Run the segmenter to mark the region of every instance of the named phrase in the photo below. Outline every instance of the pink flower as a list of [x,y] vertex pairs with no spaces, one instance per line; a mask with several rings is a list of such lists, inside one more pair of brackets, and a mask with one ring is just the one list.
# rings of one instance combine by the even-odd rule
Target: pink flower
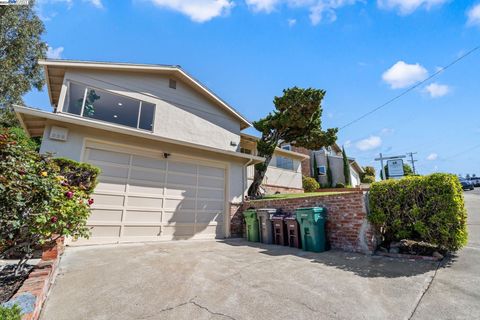
[[54,223],[56,223],[58,220],[58,218],[54,216],[54,217],[51,218],[51,222]]
[[69,191],[65,193],[65,196],[69,199],[73,198],[74,193],[71,191]]
[[88,199],[88,205],[92,205],[94,203],[94,199],[93,198],[89,198],[91,199]]

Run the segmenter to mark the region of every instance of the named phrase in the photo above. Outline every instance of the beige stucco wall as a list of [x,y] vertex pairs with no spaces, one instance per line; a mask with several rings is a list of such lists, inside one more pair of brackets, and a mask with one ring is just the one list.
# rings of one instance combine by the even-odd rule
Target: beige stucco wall
[[[200,150],[172,144],[151,140],[141,138],[128,135],[115,133],[104,130],[90,128],[51,121],[49,121],[46,126],[40,152],[43,153],[51,152],[57,157],[66,157],[78,161],[82,161],[85,140],[105,142],[113,144],[117,144],[117,147],[122,148],[122,146],[134,148],[143,148],[158,152],[159,156],[165,153],[169,153],[171,158],[182,157],[198,158],[200,160],[213,161],[224,163],[227,171],[226,188],[226,197],[228,202],[238,202],[242,200],[244,188],[242,182],[244,178],[243,171],[243,167],[248,160],[235,158],[225,155],[213,152]],[[52,125],[68,128],[68,138],[66,142],[49,139],[49,136]]]
[[[293,159],[293,164],[294,170],[288,170],[275,167],[274,165],[276,162],[276,156],[274,155],[271,161],[264,178],[263,184],[280,187],[296,189],[302,189],[302,180],[301,163],[297,158]],[[254,166],[249,166],[247,170],[248,182],[247,190],[253,180],[254,174]]]
[[107,71],[89,71],[71,70],[66,72],[64,84],[59,102],[58,110],[62,111],[67,81],[74,81],[100,89],[108,90],[112,92],[156,104],[156,108],[153,134],[182,141],[233,151],[237,150],[240,140],[240,122],[227,112],[200,94],[184,83],[178,80],[176,89],[169,88],[169,77],[161,75]]

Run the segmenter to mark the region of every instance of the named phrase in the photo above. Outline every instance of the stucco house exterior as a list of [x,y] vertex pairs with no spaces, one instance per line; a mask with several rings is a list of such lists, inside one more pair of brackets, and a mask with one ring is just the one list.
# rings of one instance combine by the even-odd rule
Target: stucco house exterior
[[[148,65],[59,60],[44,60],[39,63],[44,66],[49,96],[54,112],[49,112],[22,106],[15,106],[15,113],[29,136],[42,136],[41,153],[52,153],[57,157],[64,157],[93,164],[102,170],[94,196],[95,201],[88,223],[92,232],[91,239],[80,239],[73,244],[83,244],[182,239],[205,239],[230,237],[230,204],[242,202],[246,194],[253,165],[264,160],[256,155],[255,149],[248,150],[248,136],[241,132],[252,125],[245,117],[178,66],[164,65]],[[266,186],[272,188],[279,187],[301,191],[301,162],[309,156],[286,150],[277,150],[276,155],[280,167],[269,168]]]
[[[342,149],[336,144],[329,147],[325,147],[319,150],[310,150],[294,147],[291,149],[297,153],[301,153],[309,156],[310,157],[302,161],[302,169],[303,175],[316,178],[322,186],[326,186],[328,184],[327,171],[327,158],[332,174],[332,187],[335,187],[338,183],[345,184],[344,168],[343,163]],[[359,164],[354,158],[348,157],[348,159],[350,166],[350,182],[353,187],[357,187],[361,185],[360,177],[363,172],[363,168]],[[319,177],[314,177],[314,166],[315,162],[318,168]]]

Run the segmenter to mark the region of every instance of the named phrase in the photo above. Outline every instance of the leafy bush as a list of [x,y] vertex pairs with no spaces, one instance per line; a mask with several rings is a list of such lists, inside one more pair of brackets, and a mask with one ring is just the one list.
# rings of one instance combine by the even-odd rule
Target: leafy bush
[[337,183],[335,187],[338,188],[345,188],[345,184],[341,183]]
[[449,250],[457,250],[467,243],[467,234],[466,221],[467,217],[464,202],[462,188],[458,179],[455,175],[447,174],[433,174],[428,176],[412,176],[397,180],[390,180],[373,183],[370,188],[370,194],[369,198],[370,208],[369,220],[376,226],[383,236],[386,243],[403,239],[408,239],[427,242]]
[[366,175],[364,177],[363,175],[362,183],[371,183],[375,182],[375,178],[374,176]]
[[0,319],[5,320],[21,320],[21,309],[18,305],[14,304],[12,307],[8,307],[0,305]]
[[56,160],[47,155],[41,155],[36,152],[35,147],[22,131],[14,129],[0,129],[0,210],[2,214],[0,220],[0,258],[8,256],[14,253],[21,256],[17,271],[30,258],[34,250],[40,246],[52,244],[59,236],[84,237],[89,237],[89,230],[86,226],[86,222],[90,214],[89,206],[94,202],[90,197],[94,187],[99,170],[91,166],[64,159]]
[[314,192],[319,189],[320,189],[320,186],[318,182],[313,178],[305,176],[303,176],[302,179],[302,185],[305,192]]

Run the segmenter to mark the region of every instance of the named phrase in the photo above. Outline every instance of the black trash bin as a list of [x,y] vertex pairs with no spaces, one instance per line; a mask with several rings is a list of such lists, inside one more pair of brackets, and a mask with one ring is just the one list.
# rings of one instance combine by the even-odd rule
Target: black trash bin
[[260,242],[267,244],[273,244],[273,232],[272,221],[271,219],[273,215],[277,212],[277,210],[273,208],[265,208],[263,209],[257,209],[257,214],[259,226],[260,236]]

